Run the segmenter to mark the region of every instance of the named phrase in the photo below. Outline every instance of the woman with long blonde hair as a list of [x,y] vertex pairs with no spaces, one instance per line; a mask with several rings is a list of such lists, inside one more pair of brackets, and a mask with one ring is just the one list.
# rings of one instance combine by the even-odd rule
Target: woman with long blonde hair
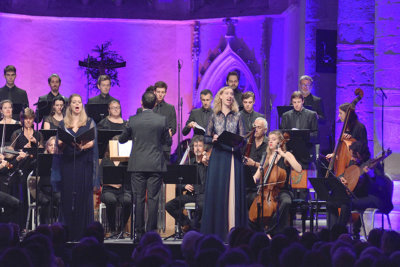
[[[61,176],[60,186],[61,196],[61,210],[60,221],[66,224],[70,232],[69,240],[80,240],[86,227],[94,221],[93,206],[93,191],[94,187],[97,183],[97,171],[98,163],[97,142],[95,137],[95,140],[74,145],[68,144],[63,144],[59,139],[58,142],[61,154],[58,162]],[[95,122],[86,115],[83,105],[81,96],[77,94],[72,94],[69,99],[65,116],[63,121],[61,121],[59,127],[75,137],[79,136],[92,128],[96,127]],[[53,166],[55,164],[53,159]]]
[[209,120],[205,136],[205,142],[214,144],[209,161],[205,191],[205,198],[202,219],[201,231],[206,234],[216,234],[225,241],[229,231],[232,227],[243,226],[247,226],[247,209],[246,202],[245,185],[241,155],[239,147],[233,147],[223,144],[218,141],[218,137],[225,131],[244,136],[245,130],[243,122],[238,109],[238,105],[235,100],[232,87],[222,87],[215,96],[213,112]]
[[[289,179],[290,179],[291,168],[297,172],[301,172],[302,168],[291,152],[286,151],[286,146],[284,142],[284,135],[278,130],[270,132],[268,136],[268,145],[266,151],[266,161],[267,166],[270,164],[276,164],[277,167],[286,171],[286,177],[283,186],[277,185],[280,189],[278,197],[278,211],[274,215],[268,226],[268,228],[271,234],[276,234],[282,232],[285,228],[289,226],[289,216],[290,206],[292,202],[292,196]],[[253,177],[256,184],[258,184],[264,177],[259,168]],[[272,162],[274,153],[278,153],[275,162]]]

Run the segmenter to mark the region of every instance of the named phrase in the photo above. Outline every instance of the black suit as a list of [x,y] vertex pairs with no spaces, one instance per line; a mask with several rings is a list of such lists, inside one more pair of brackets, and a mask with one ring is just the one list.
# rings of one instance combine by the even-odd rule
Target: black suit
[[318,115],[318,117],[319,121],[323,121],[325,118],[324,112],[322,104],[321,98],[313,95],[311,93],[306,97],[304,99],[304,106],[311,106],[314,112],[315,111]]
[[[11,88],[10,88],[5,85],[4,87],[0,88],[0,101],[2,101],[7,99],[11,100],[14,104],[21,104],[25,107],[29,107],[29,103],[26,91],[15,86],[15,85]],[[18,120],[20,119],[18,114],[13,114],[13,119]]]
[[245,131],[247,133],[251,131],[252,130],[254,121],[259,117],[266,118],[262,114],[255,111],[254,110],[250,113],[247,112],[243,109],[244,110],[240,111],[240,114],[244,123]]
[[157,229],[157,216],[158,198],[162,183],[160,173],[166,171],[166,164],[162,149],[163,145],[171,145],[172,141],[168,131],[167,121],[165,117],[155,113],[151,110],[145,110],[135,116],[131,116],[127,126],[119,138],[120,143],[124,143],[131,137],[133,141],[133,146],[128,164],[128,171],[132,173],[131,183],[136,205],[136,218],[135,223],[137,232],[139,236],[145,231],[144,214],[144,207],[147,188],[148,210],[148,216],[147,231],[151,231]]
[[105,96],[104,96],[101,94],[98,95],[89,99],[87,104],[107,104],[113,100],[115,100],[119,102],[120,101],[116,99],[108,94]]
[[[168,129],[172,129],[172,137],[176,132],[177,128],[176,113],[175,108],[173,105],[169,104],[164,101],[162,101],[162,102],[156,105],[153,109],[154,112],[159,114],[165,116],[167,120]],[[163,149],[165,158],[169,162],[171,150],[171,147],[172,143],[168,145],[163,145]],[[142,108],[138,108],[137,110],[137,114],[141,113],[142,112]]]
[[[185,126],[182,131],[182,134],[185,136],[189,134],[192,128],[188,127],[188,124],[193,121],[205,129],[207,127],[209,119],[210,118],[213,111],[210,109],[206,109],[202,108],[194,109],[191,111],[188,119]],[[206,134],[203,131],[193,127],[193,131],[195,135],[202,135]]]

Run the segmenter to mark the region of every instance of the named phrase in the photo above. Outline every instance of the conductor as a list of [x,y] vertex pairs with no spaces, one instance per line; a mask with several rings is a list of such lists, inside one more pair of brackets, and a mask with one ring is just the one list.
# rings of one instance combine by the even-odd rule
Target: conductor
[[[163,145],[172,145],[172,140],[168,128],[166,117],[155,113],[152,110],[156,102],[156,95],[152,92],[145,92],[142,97],[142,102],[143,112],[129,118],[128,124],[119,138],[119,142],[124,143],[130,139],[134,140],[128,164],[128,172],[131,172],[131,183],[134,200],[136,204],[136,217],[135,224],[136,238],[140,240],[145,231],[152,231],[157,229],[157,209],[159,193],[162,185],[161,172],[166,172],[166,162],[163,153]],[[148,217],[147,226],[145,227],[144,207],[145,203],[146,191],[147,189],[148,213]]]

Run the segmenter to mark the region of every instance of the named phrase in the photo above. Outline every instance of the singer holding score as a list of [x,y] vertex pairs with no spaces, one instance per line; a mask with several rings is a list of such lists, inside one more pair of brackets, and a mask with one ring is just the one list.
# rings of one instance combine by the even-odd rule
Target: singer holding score
[[[61,179],[60,183],[61,199],[61,206],[60,221],[68,226],[69,231],[69,235],[68,239],[76,241],[82,238],[85,228],[94,221],[93,198],[93,188],[99,184],[97,175],[98,159],[97,143],[96,139],[83,143],[74,145],[66,144],[58,139],[59,155],[58,161],[53,159],[53,167],[58,163],[60,167]],[[76,137],[96,127],[95,123],[92,119],[88,117],[83,107],[81,95],[76,94],[72,94],[69,99],[64,120],[60,122],[59,127],[73,136]]]
[[213,113],[210,118],[206,131],[206,142],[211,143],[212,139],[213,147],[209,162],[206,181],[204,207],[201,227],[201,231],[205,234],[217,234],[222,240],[226,240],[228,232],[232,227],[247,226],[247,213],[245,185],[241,152],[239,147],[232,147],[218,142],[218,136],[226,131],[244,136],[245,131],[242,119],[240,115],[238,105],[235,100],[233,88],[229,87],[224,87],[216,94],[214,104]]

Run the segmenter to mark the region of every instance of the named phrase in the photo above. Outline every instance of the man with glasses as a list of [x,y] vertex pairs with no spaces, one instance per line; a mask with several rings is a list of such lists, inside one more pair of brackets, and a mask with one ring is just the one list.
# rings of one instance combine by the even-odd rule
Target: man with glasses
[[317,113],[319,121],[323,121],[325,118],[324,112],[322,104],[321,98],[318,97],[311,94],[311,90],[313,86],[313,80],[310,76],[306,75],[302,75],[304,76],[301,76],[299,82],[300,90],[304,98],[304,106],[311,106],[313,110]]

